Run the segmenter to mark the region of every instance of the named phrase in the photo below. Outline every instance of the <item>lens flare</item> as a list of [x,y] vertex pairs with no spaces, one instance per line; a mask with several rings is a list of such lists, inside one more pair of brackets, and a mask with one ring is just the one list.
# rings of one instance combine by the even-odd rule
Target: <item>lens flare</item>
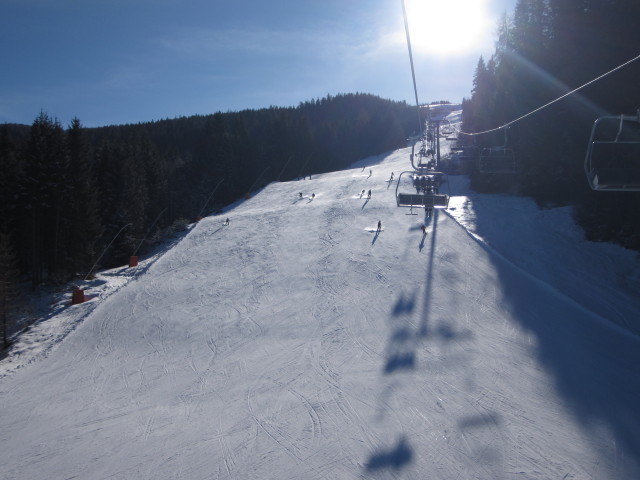
[[407,0],[406,4],[411,38],[412,47],[417,51],[446,56],[456,54],[465,54],[476,50],[481,43],[490,45],[493,40],[493,34],[490,17],[487,9],[485,0]]

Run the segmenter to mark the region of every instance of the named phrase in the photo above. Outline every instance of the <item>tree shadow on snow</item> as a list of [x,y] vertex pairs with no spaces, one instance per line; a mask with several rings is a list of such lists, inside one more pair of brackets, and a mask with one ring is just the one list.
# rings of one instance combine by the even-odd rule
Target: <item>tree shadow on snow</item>
[[[555,391],[562,397],[567,408],[578,421],[584,438],[602,438],[604,432],[610,432],[609,439],[600,441],[594,462],[598,467],[600,477],[615,471],[618,478],[640,478],[640,338],[614,325],[612,319],[632,303],[617,306],[616,291],[600,291],[593,288],[559,283],[566,293],[547,283],[553,283],[553,272],[549,272],[549,279],[538,278],[499,253],[504,234],[496,222],[496,204],[483,208],[483,202],[474,203],[476,232],[491,245],[497,245],[496,250],[468,235],[488,254],[497,276],[497,294],[486,302],[503,302],[508,305],[509,315],[524,331],[520,335],[533,335],[533,355],[555,382]],[[563,264],[556,266],[561,276]],[[555,245],[549,245],[551,256]],[[586,275],[591,272],[585,267]]]

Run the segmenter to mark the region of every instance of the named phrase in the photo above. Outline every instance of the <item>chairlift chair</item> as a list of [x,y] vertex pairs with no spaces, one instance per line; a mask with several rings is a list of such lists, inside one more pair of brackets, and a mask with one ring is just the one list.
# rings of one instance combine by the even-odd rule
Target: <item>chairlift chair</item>
[[479,159],[479,170],[481,173],[496,174],[512,174],[516,173],[515,156],[513,150],[504,146],[492,147],[485,148],[481,151]]
[[[442,208],[447,208],[449,203],[449,195],[438,193],[427,193],[415,187],[413,179],[410,183],[406,176],[404,182],[401,180],[404,174],[416,175],[421,176],[415,172],[403,171],[398,177],[396,188],[396,198],[398,207],[419,207]],[[444,174],[440,172],[431,172],[430,174],[433,178],[433,182],[437,182],[438,186],[442,183]]]
[[433,160],[433,152],[429,149],[427,149],[426,144],[422,143],[418,152],[419,153],[415,153],[415,144],[412,148],[412,152],[410,156],[411,164],[415,171],[426,175],[428,171],[433,169],[430,165]]
[[584,166],[589,185],[594,191],[640,191],[640,109],[636,115],[603,116],[596,119],[593,125],[586,155]]
[[512,174],[516,173],[515,155],[512,149],[507,147],[508,143],[507,136],[508,128],[502,127],[504,130],[504,144],[501,146],[496,146],[484,148],[480,153],[478,164],[478,169],[481,173],[492,174]]
[[447,122],[447,124],[440,127],[440,132],[441,136],[447,137],[451,135],[455,132],[455,130],[451,123],[448,119],[444,119],[443,121]]

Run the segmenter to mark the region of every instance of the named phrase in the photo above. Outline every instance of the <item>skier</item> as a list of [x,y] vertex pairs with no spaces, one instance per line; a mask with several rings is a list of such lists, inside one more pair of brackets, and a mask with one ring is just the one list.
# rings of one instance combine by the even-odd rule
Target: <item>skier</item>
[[426,226],[423,224],[421,227],[421,229],[424,237],[425,235],[426,237]]
[[432,177],[428,176],[426,177],[425,192],[426,193],[431,193],[432,191],[433,182],[432,181]]
[[226,218],[226,220],[224,224],[226,226],[228,226],[230,221],[229,218]]
[[370,191],[369,189],[367,198],[370,199],[372,194],[371,189]]
[[394,172],[391,172],[391,176],[390,179],[393,180],[394,178]]
[[360,197],[361,199],[364,195],[365,194],[365,190],[363,189],[360,194]]
[[302,199],[303,197],[303,196],[302,192],[299,192],[299,198]]
[[382,226],[381,222],[379,219],[377,226],[377,233],[381,232]]
[[312,193],[312,194],[311,198],[314,199],[315,197],[315,193]]

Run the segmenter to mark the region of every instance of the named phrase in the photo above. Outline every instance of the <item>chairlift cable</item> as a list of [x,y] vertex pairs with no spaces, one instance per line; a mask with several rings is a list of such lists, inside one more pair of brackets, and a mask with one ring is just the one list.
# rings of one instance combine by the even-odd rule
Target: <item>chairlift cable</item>
[[599,76],[559,97],[533,110],[528,113],[498,127],[483,131],[471,133],[459,131],[459,134],[470,136],[476,136],[491,133],[507,127],[522,120],[527,117],[561,100],[598,81],[624,67],[640,59],[640,55],[637,56]]
[[402,7],[403,13],[405,30],[406,34],[409,57],[410,61],[413,84],[419,123],[419,130],[422,134],[423,130],[423,126],[422,119],[420,113],[420,106],[418,96],[415,73],[414,65],[413,61],[408,19],[406,11],[405,4],[404,0],[401,0]]

